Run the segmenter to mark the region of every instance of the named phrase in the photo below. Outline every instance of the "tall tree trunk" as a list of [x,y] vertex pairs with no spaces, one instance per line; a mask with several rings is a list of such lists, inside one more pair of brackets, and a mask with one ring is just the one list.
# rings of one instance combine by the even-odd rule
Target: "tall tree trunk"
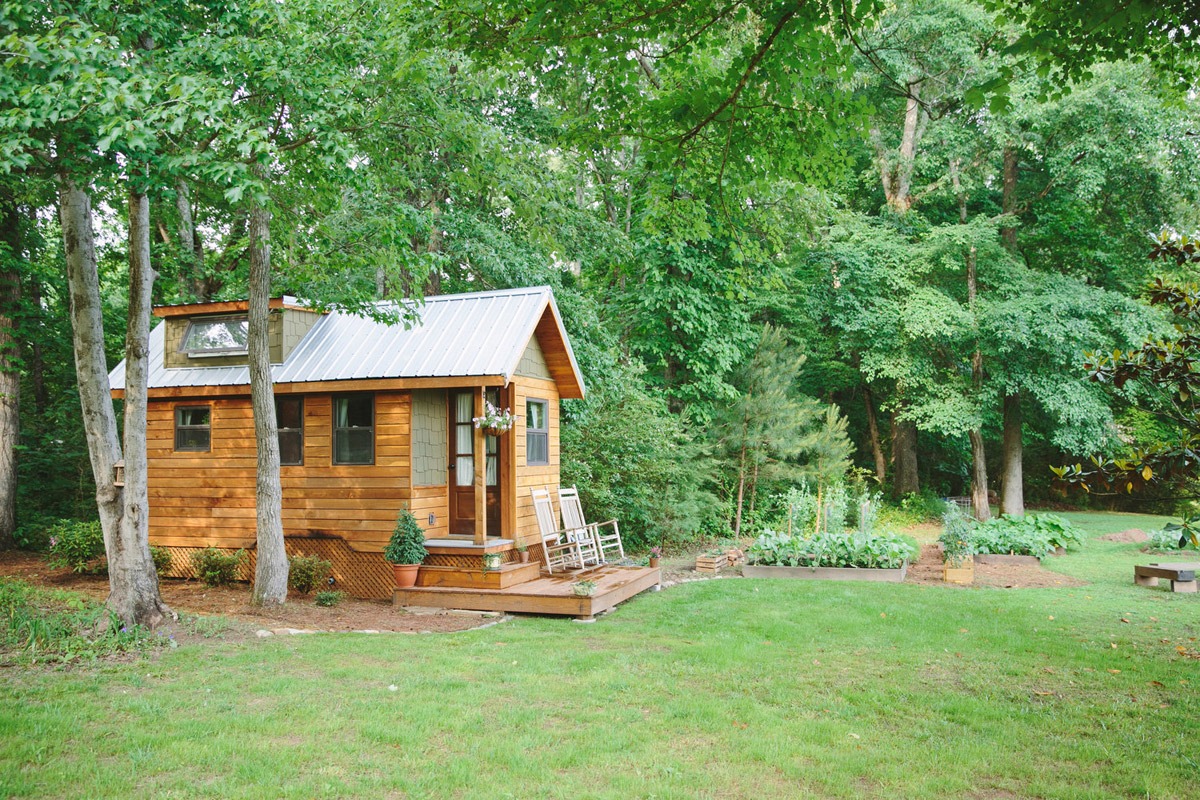
[[[1005,215],[1013,214],[1017,209],[1016,196],[1018,177],[1018,153],[1015,147],[1008,145],[1003,150],[1002,197],[1002,210]],[[1015,219],[1011,221],[999,230],[1003,244],[1011,251],[1015,251],[1017,247],[1017,227]]]
[[892,424],[892,446],[894,465],[894,477],[893,492],[898,499],[910,494],[914,494],[920,491],[918,474],[917,431],[914,423],[899,420],[893,415]]
[[1005,396],[1003,402],[1003,430],[1002,445],[1003,455],[1001,501],[1001,513],[1017,517],[1024,515],[1023,487],[1023,431],[1020,393],[1012,393]]
[[[40,336],[33,336],[29,345],[28,369],[33,398],[35,416],[39,427],[46,417],[49,401],[45,378],[45,363]],[[31,277],[28,284],[28,302],[27,307],[40,317],[43,313],[41,284],[36,277]]]
[[125,486],[122,495],[122,513],[119,531],[107,553],[110,585],[109,607],[123,619],[154,627],[170,612],[161,599],[157,572],[149,548],[148,468],[146,427],[148,390],[151,295],[155,275],[151,267],[149,202],[146,194],[131,189],[129,196],[129,257],[130,285],[125,359],[126,367],[124,431]]
[[[256,563],[252,600],[255,604],[269,606],[286,603],[287,595],[288,564],[282,522],[282,497],[278,437],[268,339],[269,304],[271,285],[270,238],[270,212],[259,203],[253,202],[249,222],[250,241],[248,340],[248,358],[257,454],[256,515],[257,530]],[[265,179],[265,171],[256,166],[255,174]]]
[[881,488],[886,478],[886,461],[882,447],[873,398],[873,394],[869,386],[864,385],[863,392],[870,441],[875,467],[875,475]]
[[211,300],[203,274],[203,255],[202,242],[196,231],[192,204],[190,200],[190,190],[188,184],[181,179],[176,182],[176,207],[179,217],[178,235],[180,255],[187,267],[186,283],[196,300],[206,302]]
[[[984,521],[991,517],[988,499],[988,480],[985,449],[981,429],[977,427],[968,432],[972,456],[971,487],[970,491],[973,515],[977,520]],[[974,316],[977,296],[977,249],[972,244],[966,254],[968,300],[969,308]],[[973,389],[977,399],[981,390],[984,375],[982,353],[977,339],[971,361]]]
[[[89,194],[66,175],[58,175],[59,208],[69,289],[74,355],[83,422],[96,489],[97,507],[103,531],[110,572],[110,608],[127,624],[155,625],[166,611],[157,595],[157,581],[139,581],[131,586],[125,583],[136,570],[128,560],[137,558],[140,547],[130,547],[123,541],[122,520],[124,507],[123,492],[115,483],[115,464],[122,456],[105,357],[101,302]],[[146,561],[154,575],[146,544]],[[141,594],[153,588],[153,596]]]
[[734,527],[734,534],[735,538],[740,536],[742,515],[745,491],[746,477],[746,446],[743,444],[740,455],[738,477],[738,485],[735,516]]
[[0,357],[0,549],[7,549],[13,546],[16,526],[17,448],[19,433],[19,401],[20,397],[19,338],[14,332],[21,296],[21,279],[18,263],[22,257],[20,216],[15,199],[6,190],[0,200],[0,239],[8,251],[0,255]]

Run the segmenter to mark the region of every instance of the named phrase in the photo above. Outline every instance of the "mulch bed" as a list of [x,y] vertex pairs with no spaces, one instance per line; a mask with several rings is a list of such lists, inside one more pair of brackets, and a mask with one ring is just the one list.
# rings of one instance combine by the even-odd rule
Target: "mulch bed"
[[[495,617],[469,612],[434,611],[415,613],[395,608],[387,601],[344,599],[334,608],[316,607],[313,597],[292,593],[284,606],[268,609],[251,606],[249,584],[240,583],[225,587],[208,587],[198,582],[178,579],[162,579],[160,589],[163,599],[174,611],[200,615],[220,615],[246,624],[235,627],[233,638],[238,638],[235,631],[253,636],[256,629],[271,630],[285,628],[341,632],[368,630],[406,633],[451,632],[475,628],[495,621]],[[51,570],[40,555],[19,551],[0,552],[0,577],[15,577],[35,585],[79,592],[103,602],[108,593],[108,577],[101,575],[80,575],[65,569]]]
[[[976,564],[974,586],[1009,589],[1070,587],[1085,585],[1082,581],[1050,571],[1041,566],[1012,564]],[[935,584],[943,586],[969,588],[961,585],[945,583],[941,577],[942,555],[936,543],[922,544],[919,561],[909,567],[905,583]]]

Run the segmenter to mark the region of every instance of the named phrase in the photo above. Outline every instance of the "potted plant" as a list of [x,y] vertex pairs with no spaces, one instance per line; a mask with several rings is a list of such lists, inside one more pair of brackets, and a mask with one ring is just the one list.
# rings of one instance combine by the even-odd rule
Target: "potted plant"
[[397,587],[405,588],[414,586],[419,568],[427,554],[425,546],[425,534],[415,517],[409,509],[404,508],[401,512],[388,544],[384,551],[385,560],[392,564]]
[[502,411],[488,401],[485,401],[485,410],[482,416],[472,418],[475,428],[482,428],[488,436],[499,436],[511,430],[515,423],[516,418],[508,408]]
[[483,572],[497,571],[501,568],[502,558],[502,554],[498,552],[492,552],[488,553],[484,553],[482,557]]
[[661,546],[655,546],[650,549],[649,560],[649,567],[654,568],[658,568],[660,559],[662,555],[662,550]]
[[526,544],[522,542],[518,542],[516,545],[516,549],[520,563],[528,563],[529,557],[528,548]]
[[574,595],[580,597],[590,597],[594,595],[597,585],[595,581],[591,580],[580,580],[572,584],[572,590]]
[[974,578],[974,561],[973,557],[975,548],[971,521],[956,507],[952,507],[943,517],[944,528],[939,538],[943,554],[943,582],[971,584]]

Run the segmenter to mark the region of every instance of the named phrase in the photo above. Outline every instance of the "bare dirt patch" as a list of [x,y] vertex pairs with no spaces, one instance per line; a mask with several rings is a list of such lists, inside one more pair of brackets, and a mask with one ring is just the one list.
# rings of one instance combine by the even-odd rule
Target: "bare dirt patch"
[[[265,609],[250,605],[250,587],[243,583],[225,587],[208,587],[196,581],[163,578],[160,589],[164,600],[174,611],[199,615],[218,615],[243,623],[232,628],[222,638],[239,638],[258,629],[288,628],[340,632],[367,630],[386,632],[450,632],[471,629],[496,620],[473,613],[441,611],[414,613],[393,607],[390,602],[345,598],[337,606],[330,608],[316,606],[313,597],[291,593],[287,604],[279,608]],[[64,569],[50,569],[40,555],[17,551],[0,552],[0,577],[13,577],[45,587],[75,591],[103,601],[108,593],[107,577],[102,575],[79,575]],[[186,634],[187,625],[171,625],[180,635]]]
[[1126,530],[1098,537],[1101,541],[1121,543],[1139,543],[1147,541],[1149,537],[1142,529],[1128,529]]
[[[1084,584],[1076,579],[1050,571],[1041,566],[1012,564],[976,564],[975,569],[975,586],[998,588],[1047,588],[1080,586]],[[937,544],[923,544],[918,562],[910,566],[905,583],[932,584],[952,587],[960,585],[944,583],[941,576],[942,556]]]

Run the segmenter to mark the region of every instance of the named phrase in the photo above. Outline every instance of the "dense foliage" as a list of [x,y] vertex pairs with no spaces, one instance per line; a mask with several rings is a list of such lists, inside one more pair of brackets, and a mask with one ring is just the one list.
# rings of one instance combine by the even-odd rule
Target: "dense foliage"
[[[1073,4],[956,0],[810,4],[684,2],[650,10],[631,2],[553,6],[538,0],[454,0],[431,7],[388,0],[218,4],[67,2],[5,4],[0,14],[7,59],[0,78],[0,376],[18,376],[16,497],[19,541],[35,546],[48,518],[90,516],[92,486],[73,367],[57,186],[67,176],[92,193],[99,236],[99,280],[110,366],[122,356],[129,264],[124,209],[130,191],[149,197],[156,304],[246,297],[252,211],[271,213],[273,290],[365,312],[373,299],[542,284],[553,287],[590,395],[563,405],[561,474],[594,518],[616,517],[632,547],[774,528],[870,532],[861,497],[879,492],[935,515],[939,496],[972,495],[981,518],[993,491],[1008,514],[1055,495],[1045,468],[1090,452],[1119,471],[1111,486],[1157,480],[1170,466],[1199,463],[1173,421],[1195,393],[1164,399],[1128,375],[1139,342],[1160,342],[1158,370],[1190,364],[1194,331],[1166,339],[1165,307],[1184,325],[1195,321],[1195,292],[1176,284],[1196,247],[1188,240],[1159,243],[1175,260],[1145,262],[1150,231],[1200,224],[1197,98],[1163,73],[1188,74],[1193,40],[1167,45],[1156,36],[1152,3],[1090,28],[1068,13]],[[1093,361],[1092,375],[1123,386],[1111,394],[1081,368],[1083,350],[1128,355]],[[1144,303],[1141,291],[1156,270],[1168,276]],[[842,490],[850,465],[868,482]],[[1037,74],[1049,46],[1061,64]]]
[[748,563],[759,565],[771,566],[897,569],[914,560],[918,552],[917,544],[909,537],[887,534],[828,532],[806,537],[767,530],[759,536],[747,551]]

